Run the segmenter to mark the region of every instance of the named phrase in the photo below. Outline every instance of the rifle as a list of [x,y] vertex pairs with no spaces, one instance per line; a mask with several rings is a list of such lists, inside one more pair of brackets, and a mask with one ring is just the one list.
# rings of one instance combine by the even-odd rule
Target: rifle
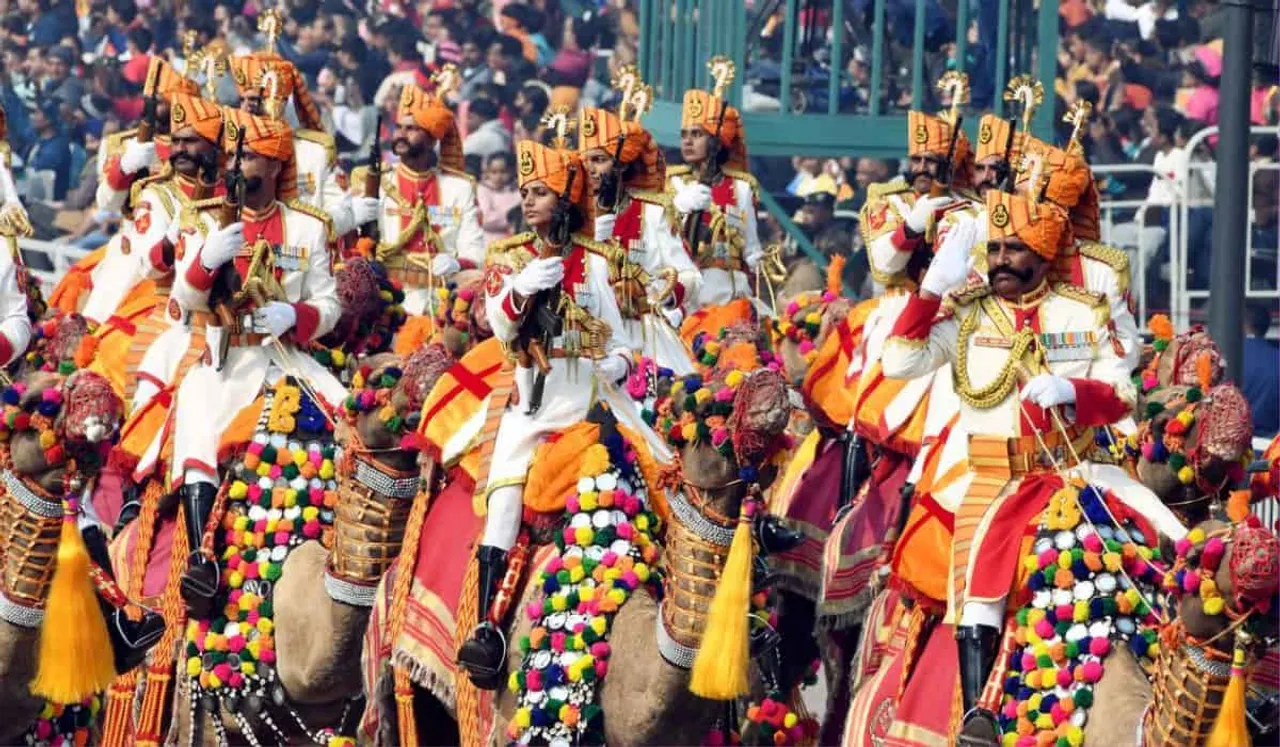
[[142,115],[136,131],[136,141],[142,143],[152,142],[157,123],[158,100],[156,92],[160,70],[159,61],[153,61],[148,71],[147,79],[144,85],[144,106]]
[[950,136],[947,155],[944,161],[939,165],[937,174],[930,188],[930,197],[937,197],[945,196],[950,189],[951,184],[954,173],[954,161],[957,145],[958,136],[961,130],[964,116],[957,111]]
[[[226,196],[219,214],[219,225],[225,227],[240,220],[242,208],[245,200],[246,180],[243,173],[243,164],[245,132],[242,127],[236,133],[236,145],[232,162],[228,167],[224,178],[226,186]],[[209,307],[214,310],[223,326],[235,326],[234,313],[231,308],[233,299],[240,289],[241,279],[233,261],[225,264],[218,269],[210,292]]]
[[[515,346],[519,365],[526,368],[537,367],[526,414],[532,415],[541,408],[546,376],[551,369],[548,356],[553,346],[555,337],[562,333],[563,321],[559,313],[558,304],[562,285],[558,284],[552,288],[539,291],[529,302],[529,306],[518,332]],[[571,233],[569,217],[570,199],[576,171],[570,169],[564,193],[560,197],[550,233],[551,242],[558,250],[568,245]]]
[[1012,192],[1015,184],[1015,171],[1012,167],[1012,151],[1017,123],[1015,116],[1008,119],[1009,127],[1006,137],[1002,166],[1004,170],[996,186],[1001,191]]
[[[382,176],[381,147],[381,133],[383,122],[383,116],[380,112],[377,118],[369,170],[365,177],[364,192],[366,197],[380,198],[380,189]],[[376,242],[379,237],[378,219],[376,215],[374,219],[360,228],[360,236],[370,238]]]

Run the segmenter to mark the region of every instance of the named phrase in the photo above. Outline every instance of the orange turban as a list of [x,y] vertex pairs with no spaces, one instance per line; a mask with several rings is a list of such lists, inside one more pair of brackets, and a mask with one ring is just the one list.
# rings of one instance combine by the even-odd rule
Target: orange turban
[[284,166],[280,173],[277,186],[277,199],[284,201],[297,196],[297,178],[293,147],[293,132],[283,121],[261,117],[236,109],[224,109],[223,147],[227,154],[233,157],[240,131],[244,132],[244,149],[263,157],[283,162]]
[[[1017,154],[1021,152],[1023,136],[1016,132],[1014,123],[991,114],[985,114],[980,121],[975,156],[975,161],[979,162],[992,156],[1014,163]],[[1014,131],[1012,143],[1009,139],[1011,129]]]
[[230,58],[229,65],[233,80],[241,97],[253,92],[261,92],[264,98],[264,110],[268,115],[278,119],[283,117],[283,104],[291,95],[294,99],[299,122],[303,129],[322,130],[320,114],[311,98],[301,74],[291,62],[271,53],[258,53]]
[[1044,198],[1069,211],[1075,237],[1095,241],[1100,237],[1099,220],[1099,196],[1090,168],[1081,155],[1067,152],[1033,137],[1027,137],[1024,146],[1028,158],[1040,160],[1041,172],[1047,179],[1043,193]]
[[[617,152],[622,165],[638,162],[641,167],[636,175],[628,179],[626,186],[639,190],[659,190],[665,182],[665,159],[650,133],[637,122],[632,121],[624,122],[616,115],[606,110],[595,108],[582,109],[579,118],[579,152],[584,155],[590,150],[600,149],[612,156]],[[618,137],[622,135],[622,151],[618,151]]]
[[[944,118],[913,110],[908,112],[909,156],[932,156],[944,158],[949,154],[953,125]],[[973,151],[966,134],[961,129],[956,136],[951,179],[952,187],[966,187],[971,184]]]
[[435,140],[440,144],[440,164],[454,170],[464,170],[464,157],[454,115],[442,100],[413,84],[406,84],[402,89],[396,118],[410,117]]
[[[574,151],[557,149],[545,146],[533,140],[527,139],[517,143],[517,172],[518,184],[521,188],[530,183],[541,181],[558,194],[563,195],[568,187],[569,191],[568,200],[582,209],[587,219],[591,218],[589,180],[580,156]],[[573,180],[570,188],[569,179],[572,172]]]
[[1047,260],[1052,261],[1065,241],[1070,239],[1070,230],[1066,211],[1051,203],[1036,203],[1021,195],[1007,193],[997,190],[989,190],[986,195],[986,202],[990,240],[1016,238]]
[[196,96],[184,93],[178,93],[171,96],[170,121],[170,132],[175,133],[184,128],[191,127],[201,138],[217,144],[223,123],[222,107],[215,103]]
[[183,76],[164,60],[158,56],[151,56],[146,80],[149,87],[144,86],[144,95],[153,93],[160,97],[167,99],[177,93],[184,93],[194,95],[199,95],[199,86],[194,82]]
[[[742,170],[747,166],[745,133],[740,114],[737,109],[712,94],[702,90],[690,89],[685,92],[682,109],[681,128],[700,127],[710,135],[714,135],[719,131],[719,141],[730,150],[725,167]],[[721,118],[721,109],[725,112]]]

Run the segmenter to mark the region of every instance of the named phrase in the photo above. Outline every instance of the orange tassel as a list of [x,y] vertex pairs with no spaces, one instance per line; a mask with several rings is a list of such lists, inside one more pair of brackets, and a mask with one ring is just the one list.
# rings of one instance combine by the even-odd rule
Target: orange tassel
[[1174,329],[1171,320],[1167,315],[1161,314],[1156,314],[1151,317],[1148,323],[1148,328],[1155,339],[1170,340],[1174,337]]
[[837,253],[832,256],[828,265],[826,279],[826,290],[834,294],[839,295],[843,287],[842,274],[844,268],[847,260],[845,256]]
[[1203,393],[1207,395],[1208,391],[1213,386],[1212,375],[1212,361],[1208,352],[1202,352],[1197,356],[1196,365],[1196,370],[1199,386]]
[[1212,731],[1205,743],[1206,747],[1250,747],[1251,743],[1247,725],[1245,692],[1247,675],[1245,651],[1237,635],[1233,656],[1230,680],[1219,712]]
[[1237,490],[1230,493],[1226,508],[1228,517],[1232,523],[1238,523],[1244,521],[1248,516],[1250,512],[1251,498],[1251,492],[1248,490]]

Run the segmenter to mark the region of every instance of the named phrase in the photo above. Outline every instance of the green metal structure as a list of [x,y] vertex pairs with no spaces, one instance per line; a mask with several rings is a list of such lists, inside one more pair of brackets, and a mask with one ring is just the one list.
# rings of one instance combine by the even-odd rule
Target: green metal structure
[[[969,51],[968,30],[979,0],[948,0],[940,5],[929,0],[871,0],[871,28],[863,28],[865,17],[852,18],[856,0],[753,0],[751,9],[743,0],[639,0],[641,35],[639,60],[642,76],[655,87],[656,101],[646,123],[663,146],[677,145],[682,93],[690,87],[708,88],[707,59],[722,53],[736,62],[737,74],[728,98],[742,110],[743,78],[762,63],[777,71],[776,96],[784,111],[742,111],[752,156],[899,157],[905,155],[906,136],[905,111],[888,109],[883,97],[891,40],[887,38],[886,8],[889,3],[914,2],[910,59],[912,108],[929,101],[931,80],[925,80],[925,59],[939,50],[926,48],[926,11],[931,7],[954,25],[955,60],[965,61]],[[1058,4],[1035,0],[980,0],[998,3],[993,50],[996,95],[991,107],[999,114],[1004,106],[999,95],[1008,79],[1021,72],[1031,72],[1048,86],[1054,80],[1058,34]],[[857,38],[870,53],[869,101],[854,111],[842,111],[841,99],[849,81],[843,73]],[[796,79],[814,69],[813,56],[821,49],[836,71],[814,86]],[[1053,106],[1043,106],[1032,126],[1038,137],[1051,139]],[[781,12],[771,29],[774,49],[766,54],[758,42],[766,17]],[[806,105],[802,114],[792,111],[800,99],[822,99],[825,92],[825,113]],[[991,72],[966,70],[971,76]],[[967,118],[968,126],[976,125],[975,116]],[[900,44],[897,56],[906,57]]]

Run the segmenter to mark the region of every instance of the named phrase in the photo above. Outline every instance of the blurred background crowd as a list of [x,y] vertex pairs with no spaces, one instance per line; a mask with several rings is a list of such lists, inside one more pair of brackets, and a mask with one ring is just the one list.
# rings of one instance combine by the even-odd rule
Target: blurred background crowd
[[[641,29],[636,0],[278,0],[285,23],[278,50],[302,71],[335,139],[343,168],[365,163],[388,132],[375,133],[379,112],[391,113],[403,82],[426,84],[434,68],[457,63],[464,79],[457,105],[468,169],[478,178],[483,230],[494,240],[517,228],[513,141],[539,134],[539,118],[550,105],[610,105],[610,72],[635,60]],[[1133,281],[1144,284],[1147,310],[1160,309],[1173,273],[1187,273],[1188,287],[1206,289],[1211,265],[1215,138],[1199,131],[1218,122],[1223,26],[1222,0],[1066,0],[1061,3],[1057,74],[1044,102],[1059,115],[1078,99],[1093,103],[1095,114],[1082,139],[1088,159],[1099,172],[1110,240],[1144,260]],[[95,210],[96,156],[106,136],[135,125],[143,109],[142,89],[150,55],[162,55],[182,66],[186,32],[193,32],[200,47],[221,38],[232,55],[264,48],[255,18],[267,6],[260,0],[0,0],[0,93],[15,170],[39,238],[96,248],[114,231],[121,217]],[[796,83],[788,103],[770,96],[777,88],[785,1],[745,0],[752,12],[744,95],[745,110],[826,110],[829,76],[839,75],[839,112],[866,113],[871,105],[873,0],[844,0],[842,27],[832,27],[833,0],[798,0],[804,36],[796,50]],[[752,159],[752,173],[821,252],[847,254],[846,280],[858,293],[871,294],[857,221],[869,185],[899,174],[899,162],[850,154],[837,160],[797,156]],[[973,82],[971,113],[986,110],[1001,92],[993,90],[997,3],[974,0],[924,0],[924,17],[917,17],[917,0],[885,0],[879,112],[901,112],[911,105],[913,35],[924,24],[926,82],[955,67],[957,2],[970,2],[965,66]],[[1277,140],[1273,130],[1252,137],[1251,284],[1256,289],[1275,289],[1277,278]],[[1280,124],[1274,49],[1255,63],[1250,116],[1256,126]],[[770,214],[761,211],[763,238],[793,245]],[[1171,232],[1185,233],[1187,266],[1172,267]],[[1012,0],[1012,23],[1033,23],[1030,3]],[[1270,409],[1276,406],[1275,348],[1257,350],[1270,355]],[[1252,316],[1263,337],[1276,310],[1263,307]],[[1180,200],[1189,205],[1184,226],[1170,227]],[[830,60],[831,39],[842,33],[842,60]],[[233,103],[235,87],[224,79],[218,97]],[[930,87],[924,109],[941,108]],[[1257,25],[1274,36],[1274,15]]]

